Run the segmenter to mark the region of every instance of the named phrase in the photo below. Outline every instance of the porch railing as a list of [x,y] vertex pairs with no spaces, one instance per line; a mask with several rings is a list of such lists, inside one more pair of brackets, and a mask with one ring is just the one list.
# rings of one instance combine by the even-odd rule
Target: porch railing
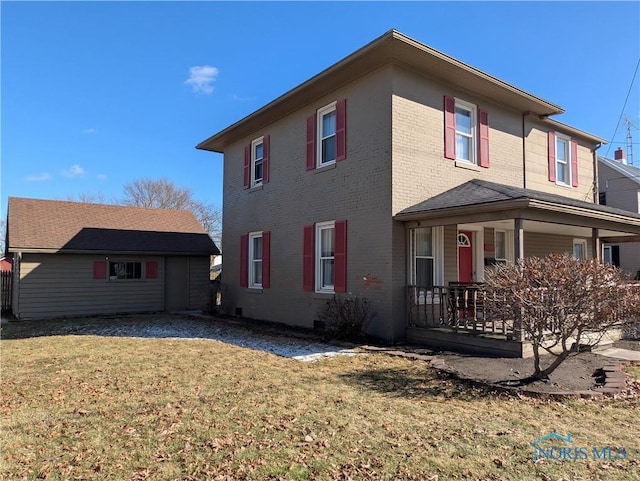
[[408,286],[408,300],[409,326],[426,328],[445,327],[479,334],[483,333],[500,334],[510,338],[514,335],[514,321],[486,317],[485,310],[487,299],[486,294],[481,284],[452,283],[448,286],[435,286],[431,287],[415,286]]

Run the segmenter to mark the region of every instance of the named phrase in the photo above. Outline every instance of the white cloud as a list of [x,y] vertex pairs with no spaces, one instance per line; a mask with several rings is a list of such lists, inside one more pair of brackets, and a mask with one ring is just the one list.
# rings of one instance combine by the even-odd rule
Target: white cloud
[[101,180],[104,180],[108,178],[109,177],[105,174],[97,174],[96,177],[97,178]]
[[206,65],[202,66],[194,66],[189,69],[189,77],[184,84],[191,85],[193,93],[199,93],[210,94],[213,92],[214,88],[212,84],[216,79],[218,75],[218,69],[212,66]]
[[81,176],[85,174],[85,170],[80,166],[78,164],[74,164],[68,169],[63,171],[63,175],[67,177],[74,177]]
[[32,182],[46,181],[51,179],[53,177],[48,173],[42,173],[40,174],[30,175],[26,177],[25,176],[25,180]]
[[83,134],[88,135],[94,134],[96,131],[96,129],[94,128],[88,128],[83,130]]

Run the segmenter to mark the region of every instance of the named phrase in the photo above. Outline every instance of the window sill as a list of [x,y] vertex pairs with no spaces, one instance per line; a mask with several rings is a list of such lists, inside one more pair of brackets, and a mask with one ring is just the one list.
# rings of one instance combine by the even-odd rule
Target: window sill
[[247,293],[258,294],[262,294],[263,292],[263,288],[261,287],[250,287],[245,289]]
[[318,173],[322,172],[336,168],[336,163],[335,161],[329,164],[325,165],[323,165],[315,168],[314,173]]
[[316,292],[313,294],[313,298],[326,300],[334,298],[335,294],[336,293],[328,292]]
[[560,187],[571,189],[575,188],[572,185],[558,182],[555,182],[556,185]]
[[470,162],[458,160],[456,160],[455,163],[455,167],[458,167],[478,172],[481,171],[480,167],[477,165]]
[[249,191],[250,193],[256,191],[262,190],[263,188],[263,183],[256,185],[250,188]]

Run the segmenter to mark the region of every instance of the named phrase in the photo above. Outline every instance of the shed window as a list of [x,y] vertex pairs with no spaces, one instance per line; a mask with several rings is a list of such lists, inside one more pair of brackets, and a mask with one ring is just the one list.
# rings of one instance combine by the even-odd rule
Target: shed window
[[142,279],[142,263],[138,261],[123,261],[119,262],[109,262],[109,280],[123,280]]

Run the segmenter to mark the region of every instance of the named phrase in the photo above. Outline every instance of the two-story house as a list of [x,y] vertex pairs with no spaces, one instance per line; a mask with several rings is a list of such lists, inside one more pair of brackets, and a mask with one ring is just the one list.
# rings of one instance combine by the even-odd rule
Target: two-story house
[[[599,204],[624,209],[636,213],[640,213],[640,168],[627,164],[625,153],[620,147],[614,154],[614,159],[598,156],[599,198]],[[603,247],[603,259],[615,265],[636,278],[640,278],[640,236],[631,237],[612,239],[613,243],[605,243]]]
[[[513,326],[488,325],[473,297],[488,265],[551,252],[572,252],[579,257],[599,255],[599,237],[640,233],[640,216],[597,204],[596,150],[605,140],[549,118],[564,111],[559,107],[393,30],[390,31],[302,84],[199,144],[198,149],[224,153],[223,217],[225,265],[225,307],[231,314],[313,328],[327,299],[336,295],[368,297],[377,315],[367,332],[389,342],[406,340],[437,344],[465,344],[512,355],[522,355],[522,338]],[[512,343],[494,344],[495,335]]]

